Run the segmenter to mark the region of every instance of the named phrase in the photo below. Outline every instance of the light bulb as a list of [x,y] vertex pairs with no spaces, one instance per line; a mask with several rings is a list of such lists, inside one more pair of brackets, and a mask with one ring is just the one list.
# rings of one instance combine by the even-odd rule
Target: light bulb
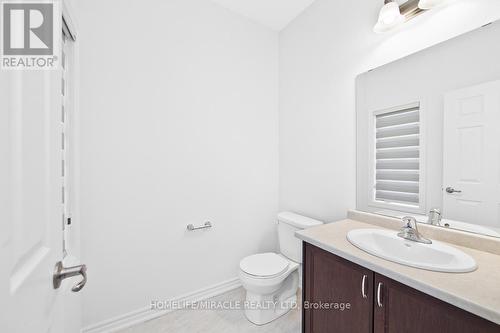
[[378,21],[373,30],[377,33],[381,33],[389,31],[396,27],[401,23],[403,23],[405,19],[403,15],[401,14],[399,4],[394,2],[387,3],[381,8]]

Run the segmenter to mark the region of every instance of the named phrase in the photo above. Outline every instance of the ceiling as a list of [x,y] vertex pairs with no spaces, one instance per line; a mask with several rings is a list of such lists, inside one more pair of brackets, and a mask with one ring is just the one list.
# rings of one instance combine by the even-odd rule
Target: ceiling
[[284,28],[310,5],[316,0],[211,0],[214,2],[232,11],[247,17],[259,23],[278,31]]

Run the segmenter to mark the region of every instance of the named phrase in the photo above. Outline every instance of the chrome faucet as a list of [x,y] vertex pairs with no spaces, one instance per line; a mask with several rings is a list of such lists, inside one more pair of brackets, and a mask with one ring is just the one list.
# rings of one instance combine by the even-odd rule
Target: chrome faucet
[[427,223],[431,225],[439,226],[441,225],[442,215],[442,214],[439,208],[432,208],[429,213]]
[[402,218],[402,221],[405,225],[397,235],[402,238],[408,240],[425,244],[432,244],[432,241],[422,236],[418,230],[417,223],[416,219],[414,217],[406,216]]

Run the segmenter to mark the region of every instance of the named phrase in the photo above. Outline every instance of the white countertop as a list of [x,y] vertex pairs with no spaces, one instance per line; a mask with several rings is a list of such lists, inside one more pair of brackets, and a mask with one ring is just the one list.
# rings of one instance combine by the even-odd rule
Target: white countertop
[[463,251],[471,256],[476,260],[478,267],[476,271],[468,273],[445,273],[423,270],[402,265],[373,256],[357,248],[347,240],[346,235],[350,230],[368,228],[382,228],[376,225],[348,219],[296,232],[296,236],[300,239],[338,256],[418,290],[500,325],[500,255],[494,254],[452,244],[450,245]]

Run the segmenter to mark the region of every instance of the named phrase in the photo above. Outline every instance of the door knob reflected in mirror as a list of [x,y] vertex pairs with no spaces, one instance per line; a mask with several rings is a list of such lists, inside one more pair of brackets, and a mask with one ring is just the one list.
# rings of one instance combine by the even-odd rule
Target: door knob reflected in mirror
[[59,261],[56,265],[54,270],[53,279],[53,285],[54,289],[58,289],[61,286],[62,280],[72,277],[76,276],[81,275],[83,279],[80,282],[73,286],[71,290],[74,292],[79,292],[85,285],[87,281],[87,277],[86,270],[87,270],[86,265],[80,265],[76,266],[68,267],[67,268],[63,266],[62,262]]
[[452,187],[448,187],[445,189],[447,193],[451,194],[456,193],[462,193],[462,191],[460,190],[456,190]]

